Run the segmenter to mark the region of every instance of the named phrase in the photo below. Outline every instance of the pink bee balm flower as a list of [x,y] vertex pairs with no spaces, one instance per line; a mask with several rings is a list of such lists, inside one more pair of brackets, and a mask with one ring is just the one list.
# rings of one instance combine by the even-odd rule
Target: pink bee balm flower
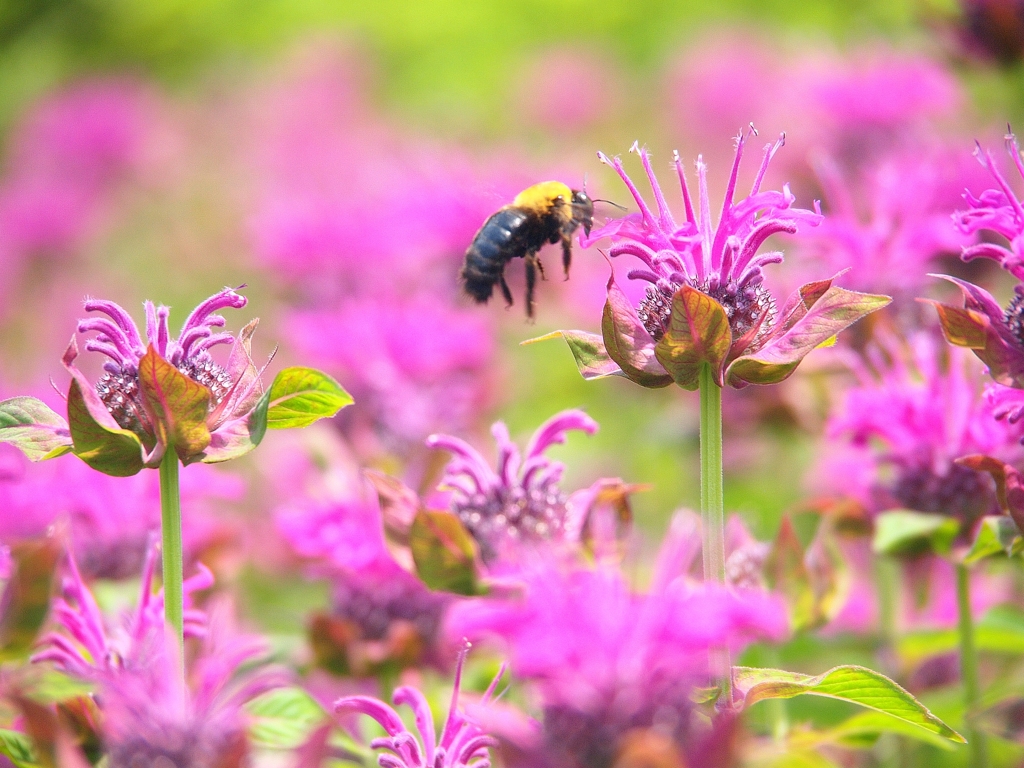
[[[51,663],[68,674],[97,683],[96,701],[103,715],[100,728],[104,750],[111,766],[166,765],[200,768],[213,765],[239,767],[247,750],[245,703],[263,693],[286,683],[282,671],[252,666],[267,650],[260,640],[231,632],[222,613],[208,620],[205,611],[185,610],[185,637],[204,637],[204,649],[190,667],[192,686],[186,688],[173,636],[165,630],[162,592],[151,591],[158,550],[153,546],[144,568],[139,603],[120,625],[111,625],[100,611],[93,594],[83,582],[71,557],[63,597],[54,604],[55,619],[61,631],[43,637],[43,649],[32,661]],[[186,608],[189,594],[211,587],[213,580],[209,571],[202,567],[199,574],[185,582]]]
[[781,639],[787,632],[786,608],[781,599],[760,590],[737,590],[715,584],[691,584],[684,576],[700,547],[692,528],[673,526],[648,593],[633,590],[617,567],[604,564],[592,569],[565,568],[551,561],[524,575],[521,598],[478,598],[455,605],[449,615],[448,628],[453,636],[500,639],[510,655],[511,669],[518,678],[533,682],[539,693],[544,716],[543,742],[534,746],[543,765],[605,765],[635,729],[660,729],[687,755],[686,765],[706,765],[697,758],[715,735],[702,726],[694,710],[694,689],[711,683],[708,649],[726,647],[735,651],[757,639]]
[[1018,442],[1023,430],[995,419],[992,405],[982,398],[972,360],[958,350],[949,350],[948,357],[930,335],[919,335],[912,338],[906,351],[892,341],[870,350],[867,364],[851,357],[851,364],[860,384],[847,392],[841,409],[829,419],[827,430],[830,440],[840,449],[841,465],[828,458],[816,474],[829,478],[832,490],[846,482],[846,491],[873,512],[899,508],[954,516],[968,528],[982,515],[1000,511],[991,484],[983,475],[954,462],[969,453],[991,455],[1009,461],[1024,456]]
[[444,612],[451,599],[449,595],[431,591],[415,576],[403,569],[388,552],[384,539],[382,515],[377,503],[353,500],[298,504],[279,511],[275,516],[278,530],[297,553],[311,561],[315,573],[326,575],[334,585],[330,611],[313,617],[310,626],[310,641],[318,664],[336,674],[366,676],[390,669],[401,669],[425,661],[441,666],[440,628]]
[[[184,463],[224,461],[252,449],[262,434],[252,439],[249,420],[263,392],[258,370],[252,361],[249,348],[256,321],[249,323],[236,338],[219,330],[226,322],[217,312],[223,308],[244,308],[247,299],[228,287],[200,304],[187,318],[177,339],[171,338],[168,326],[169,308],[145,302],[147,320],[145,341],[126,311],[111,301],[89,300],[85,305],[86,311],[104,314],[79,321],[78,332],[95,335],[85,343],[86,350],[107,356],[103,376],[92,386],[74,364],[79,354],[75,338],[64,355],[64,364],[73,377],[68,396],[70,432],[75,452],[95,469],[118,476],[134,474],[144,467],[157,467],[170,445]],[[233,347],[224,367],[209,354],[214,346],[230,343]]]
[[[368,715],[378,722],[388,735],[371,741],[371,749],[388,751],[377,756],[380,768],[488,768],[491,764],[488,748],[496,746],[498,742],[486,733],[479,724],[459,709],[458,700],[463,665],[468,651],[468,643],[459,654],[449,712],[439,737],[436,735],[433,717],[428,701],[420,691],[409,686],[402,686],[396,689],[393,696],[394,704],[407,704],[414,713],[417,735],[410,731],[394,709],[378,699],[364,696],[343,697],[335,702],[334,709],[338,714],[356,713]],[[503,667],[482,697],[484,706],[491,699],[495,686],[504,672]]]
[[579,538],[592,494],[589,489],[566,495],[558,486],[565,466],[543,455],[550,446],[565,442],[569,431],[577,429],[593,435],[598,429],[598,424],[581,410],[567,410],[555,415],[537,429],[523,453],[511,440],[506,425],[497,421],[491,429],[498,446],[497,468],[492,470],[485,458],[465,441],[449,435],[433,435],[426,441],[429,447],[449,451],[453,456],[446,469],[440,486],[451,491],[450,507],[480,546],[484,561],[492,561],[510,553],[509,548],[525,542],[530,543],[561,539],[572,541]]
[[[87,680],[109,680],[124,672],[142,669],[149,663],[154,646],[164,643],[164,609],[163,590],[153,591],[154,577],[160,553],[155,541],[150,547],[143,567],[138,606],[124,618],[121,626],[111,626],[102,614],[95,599],[83,580],[73,556],[68,557],[68,573],[63,582],[62,596],[55,601],[53,608],[57,625],[63,631],[47,634],[41,641],[42,650],[31,659],[35,662],[50,662],[66,673]],[[191,594],[210,588],[214,578],[208,569],[200,564],[198,574],[186,580],[183,585],[185,605],[184,618],[185,637],[201,637],[205,635],[207,619],[205,612],[189,607]]]
[[585,377],[620,374],[646,387],[660,387],[674,382],[687,389],[697,389],[700,369],[707,363],[718,386],[778,383],[789,376],[811,350],[863,316],[886,305],[889,298],[846,291],[826,280],[804,286],[779,309],[764,282],[763,267],[782,261],[781,252],[760,252],[768,237],[782,233],[794,234],[802,225],[815,226],[822,220],[819,212],[792,207],[795,200],[787,185],[781,192],[760,190],[769,162],[783,144],[782,138],[766,147],[750,195],[736,202],[739,166],[748,136],[739,135],[720,220],[713,224],[704,162],[698,157],[697,168],[699,186],[696,207],[688,189],[678,154],[673,164],[680,181],[686,220],[677,225],[655,176],[648,152],[634,144],[655,194],[656,212],[649,207],[617,158],[599,157],[619,174],[641,211],[610,222],[592,234],[588,242],[611,239],[610,257],[635,256],[642,265],[629,271],[628,278],[648,283],[645,298],[635,308],[611,276],[602,325],[602,338],[579,332],[563,332]]
[[[986,364],[993,379],[1001,385],[1024,389],[1024,283],[1016,285],[1014,298],[1005,309],[984,289],[957,278],[941,276],[961,288],[964,305],[959,307],[934,302],[947,340],[952,344],[970,348]],[[964,248],[962,257],[966,262],[978,258],[992,259],[1019,281],[1024,281],[1024,207],[1008,181],[998,168],[991,154],[979,147],[975,155],[995,180],[998,187],[986,190],[977,198],[968,191],[964,196],[969,208],[953,215],[956,225],[965,234],[992,233],[1007,243],[986,241]],[[1010,133],[1006,137],[1006,147],[1019,174],[1024,178],[1024,167],[1016,137]]]

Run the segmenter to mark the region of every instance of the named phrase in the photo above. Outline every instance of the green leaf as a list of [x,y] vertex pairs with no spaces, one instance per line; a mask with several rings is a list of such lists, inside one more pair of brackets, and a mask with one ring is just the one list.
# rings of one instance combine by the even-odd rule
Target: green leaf
[[521,346],[557,338],[564,338],[572,353],[579,371],[585,381],[612,376],[624,376],[623,371],[608,354],[602,337],[596,334],[574,330],[557,330],[548,334],[521,342]]
[[144,468],[143,444],[135,433],[119,428],[105,409],[92,388],[81,384],[78,378],[72,378],[68,394],[68,421],[75,454],[93,468],[108,475],[122,477],[134,475]]
[[765,385],[781,382],[793,372],[806,355],[861,318],[885,307],[892,301],[889,297],[856,292],[833,286],[823,292],[809,289],[807,285],[801,291],[807,311],[780,334],[771,338],[768,342],[754,353],[738,357],[728,367],[727,378],[733,385],[741,383]]
[[17,731],[6,729],[0,729],[0,754],[5,756],[18,768],[36,768],[38,765],[31,739],[28,735]]
[[680,387],[692,391],[697,389],[701,366],[705,363],[709,364],[717,386],[723,386],[722,374],[725,359],[732,345],[732,335],[725,310],[719,302],[707,295],[687,285],[683,285],[673,296],[669,327],[654,349],[657,359]]
[[27,656],[48,613],[57,563],[62,549],[55,536],[15,543],[10,549],[15,570],[6,585],[2,601],[3,613],[0,617],[0,659],[19,659]]
[[468,596],[477,594],[476,559],[475,542],[456,516],[448,512],[422,510],[417,513],[409,533],[410,547],[418,575],[426,585],[432,589]]
[[891,555],[916,554],[929,551],[941,554],[948,553],[953,542],[959,531],[959,522],[950,517],[907,510],[896,510],[880,514],[876,519],[874,539],[871,546],[876,554]]
[[966,743],[964,738],[936,717],[909,693],[884,675],[864,667],[849,665],[834,668],[818,676],[814,676],[778,670],[734,667],[734,687],[743,699],[744,708],[766,699],[783,699],[803,695],[814,695],[850,702],[894,717],[955,742]]
[[31,397],[19,396],[0,402],[0,442],[9,443],[20,449],[31,461],[39,461],[67,453],[71,449],[72,441],[67,422],[40,400]]
[[947,751],[955,750],[952,741],[937,734],[901,719],[876,711],[867,711],[858,713],[834,727],[811,736],[817,743],[830,744],[856,749],[871,748],[881,734],[889,733],[915,739]]
[[339,411],[353,402],[352,398],[332,377],[316,369],[301,367],[290,367],[279,372],[270,389],[264,396],[267,404],[267,429],[281,429],[305,427],[323,418],[333,417]]
[[270,749],[291,750],[303,744],[317,727],[328,717],[321,705],[303,689],[296,687],[287,687],[270,691],[249,702],[245,708],[250,718],[250,736],[256,746]]
[[972,564],[986,558],[998,555],[1012,555],[1022,540],[1020,532],[1016,524],[1011,518],[1000,515],[992,515],[983,518],[976,537],[969,550],[962,561],[966,564]]
[[159,442],[174,449],[181,461],[185,462],[203,452],[210,442],[210,433],[206,421],[210,409],[211,393],[209,389],[185,375],[156,352],[154,346],[150,344],[146,353],[140,360],[138,373],[141,395]]
[[661,388],[671,384],[674,380],[663,368],[655,357],[655,342],[640,320],[632,304],[615,282],[614,275],[608,281],[607,297],[602,316],[602,335],[606,351],[627,378],[640,385],[649,388]]

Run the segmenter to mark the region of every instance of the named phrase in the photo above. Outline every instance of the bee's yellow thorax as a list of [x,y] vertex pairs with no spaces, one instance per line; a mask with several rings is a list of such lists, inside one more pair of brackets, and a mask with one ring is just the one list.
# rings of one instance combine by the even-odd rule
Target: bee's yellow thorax
[[527,188],[517,195],[512,204],[515,207],[528,210],[540,215],[548,214],[554,206],[570,206],[572,199],[572,191],[566,184],[556,181],[548,181],[539,183]]

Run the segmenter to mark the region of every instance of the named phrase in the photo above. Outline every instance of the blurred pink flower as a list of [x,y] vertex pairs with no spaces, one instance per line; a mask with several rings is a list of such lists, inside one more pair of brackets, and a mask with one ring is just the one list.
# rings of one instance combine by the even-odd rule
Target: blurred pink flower
[[818,177],[825,192],[825,217],[821,225],[799,240],[808,255],[824,265],[825,271],[834,274],[845,270],[843,281],[853,289],[891,295],[905,303],[921,291],[931,264],[941,255],[957,254],[975,238],[957,230],[948,216],[969,167],[964,161],[970,159],[946,148],[921,148],[914,151],[889,154],[853,173],[845,173],[833,160],[823,159],[817,166]]
[[968,353],[942,345],[933,336],[922,333],[912,337],[905,348],[892,338],[868,349],[866,361],[850,356],[846,357],[859,383],[846,392],[843,403],[827,422],[829,447],[814,473],[821,490],[832,495],[846,494],[860,501],[872,513],[898,508],[950,515],[959,519],[966,530],[983,514],[1000,512],[990,480],[982,474],[953,463],[955,459],[971,454],[986,454],[1010,461],[1023,457],[1019,441],[1023,430],[995,419],[993,406],[982,398],[977,369]]
[[427,292],[405,295],[392,292],[353,296],[331,310],[296,309],[285,321],[286,332],[294,349],[306,359],[342,380],[356,401],[340,421],[351,430],[368,429],[385,450],[404,452],[435,430],[463,430],[470,426],[478,413],[489,404],[488,375],[495,347],[489,320],[479,312],[458,308],[442,297]]
[[953,119],[965,99],[955,76],[940,63],[922,55],[887,49],[862,49],[843,55],[823,49],[785,55],[760,43],[756,34],[721,33],[713,42],[690,50],[673,69],[670,84],[676,126],[685,126],[701,144],[725,133],[731,133],[751,122],[773,133],[787,128],[794,147],[788,159],[790,173],[804,171],[809,154],[823,152],[846,164],[858,165],[863,161],[898,146],[940,120]]
[[[160,529],[160,503],[159,480],[155,473],[141,473],[129,478],[113,478],[90,468],[82,462],[65,460],[30,463],[14,446],[0,445],[0,517],[0,543],[9,544],[19,539],[41,536],[51,526],[67,520],[72,545],[79,565],[87,576],[120,579],[136,575],[142,565],[150,535]],[[181,477],[182,506],[185,510],[183,534],[186,559],[191,559],[217,538],[224,523],[218,507],[239,501],[245,491],[241,478],[213,468],[196,466]]]
[[684,577],[700,547],[695,528],[677,525],[664,544],[650,592],[633,591],[617,567],[604,562],[593,568],[566,568],[551,561],[523,574],[523,596],[479,598],[458,603],[450,610],[447,625],[450,636],[501,640],[509,655],[514,676],[534,683],[540,695],[545,729],[543,742],[532,745],[538,760],[545,765],[586,765],[612,758],[630,730],[655,728],[670,737],[688,756],[687,764],[706,764],[696,760],[716,734],[701,726],[694,714],[693,689],[710,683],[708,648],[728,646],[733,652],[756,640],[779,640],[787,634],[786,608],[781,599],[760,590],[737,590],[712,584],[692,584]]
[[550,49],[537,55],[523,66],[518,77],[516,101],[522,119],[530,126],[564,135],[585,132],[613,114],[622,89],[617,72],[609,60],[609,52],[563,46]]
[[440,482],[441,489],[450,491],[449,507],[457,516],[479,545],[485,562],[508,557],[525,544],[554,541],[578,542],[593,498],[593,487],[567,494],[558,486],[565,466],[543,455],[550,446],[565,442],[569,431],[577,429],[593,435],[598,429],[597,423],[580,410],[567,410],[554,415],[536,430],[524,453],[511,440],[506,425],[500,421],[491,426],[498,450],[496,469],[475,449],[463,440],[449,435],[432,435],[427,442],[429,447],[447,451],[453,455]]
[[330,613],[313,616],[310,628],[310,640],[319,664],[338,675],[370,676],[388,668],[402,668],[422,663],[445,665],[440,634],[441,619],[452,596],[431,591],[417,577],[403,569],[390,555],[385,543],[382,516],[377,502],[354,497],[343,501],[296,501],[274,513],[276,527],[295,552],[310,563],[312,574],[328,577],[334,586]]
[[[160,559],[159,547],[154,536],[149,545],[143,569],[138,605],[123,618],[120,625],[113,625],[103,616],[95,599],[79,572],[73,553],[68,554],[66,575],[63,580],[62,597],[56,600],[53,607],[55,622],[59,629],[44,636],[40,642],[41,650],[32,657],[33,662],[49,662],[70,675],[88,680],[108,682],[121,675],[143,670],[152,662],[152,654],[163,647],[165,640],[164,602],[162,589],[154,593],[154,575]],[[185,637],[201,637],[205,635],[207,619],[205,612],[192,608],[191,593],[211,588],[214,577],[205,566],[199,564],[199,573],[183,583]]]
[[128,77],[86,80],[49,96],[35,105],[14,129],[8,148],[6,168],[0,182],[0,274],[8,280],[15,279],[26,259],[39,256],[63,256],[81,246],[97,225],[115,184],[143,167],[147,158],[147,145],[157,125],[156,101],[149,87]]
[[153,592],[153,579],[160,552],[153,544],[144,567],[138,605],[116,626],[103,615],[70,556],[62,595],[53,606],[58,630],[45,636],[33,661],[51,663],[70,675],[97,683],[96,701],[102,711],[101,734],[104,750],[112,766],[164,764],[240,768],[245,764],[247,717],[241,706],[262,693],[285,684],[288,678],[279,669],[254,665],[268,650],[259,638],[238,634],[223,611],[210,614],[190,608],[190,594],[211,587],[214,578],[205,568],[184,583],[186,637],[203,637],[204,648],[188,669],[191,686],[185,684],[173,635],[165,630],[162,591]]

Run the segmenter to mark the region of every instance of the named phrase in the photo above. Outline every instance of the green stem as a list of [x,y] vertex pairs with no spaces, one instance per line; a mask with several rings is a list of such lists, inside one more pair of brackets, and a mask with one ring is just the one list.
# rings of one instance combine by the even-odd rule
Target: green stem
[[970,572],[964,564],[956,564],[957,588],[958,626],[960,649],[961,673],[964,690],[965,720],[967,724],[968,738],[972,752],[972,768],[985,768],[989,765],[986,735],[972,725],[980,698],[977,651],[975,644],[973,621],[970,598]]
[[[722,389],[715,383],[710,366],[706,363],[701,366],[699,378],[700,408],[701,513],[702,517],[704,578],[707,583],[725,584],[725,553],[722,451]],[[711,651],[712,671],[721,681],[724,702],[730,706],[732,701],[731,663],[727,648],[718,648]]]
[[160,480],[162,523],[162,567],[165,613],[166,621],[173,627],[178,643],[180,656],[183,660],[183,560],[178,458],[174,450],[169,448],[165,454],[159,468]]

